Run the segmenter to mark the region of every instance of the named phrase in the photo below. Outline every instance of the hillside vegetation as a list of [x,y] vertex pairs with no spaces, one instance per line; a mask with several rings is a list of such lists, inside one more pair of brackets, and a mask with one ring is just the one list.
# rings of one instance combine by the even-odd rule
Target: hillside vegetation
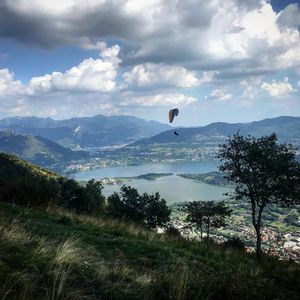
[[0,202],[0,287],[0,299],[255,299],[299,299],[300,275],[300,265],[267,258],[259,264],[254,257],[236,250],[224,249],[216,245],[189,241],[145,230],[135,225],[118,221],[90,217],[52,208],[48,213],[42,210],[23,208]]
[[[139,225],[111,218],[111,216],[97,210],[104,200],[101,194],[101,186],[92,181],[83,187],[73,181],[6,154],[0,154],[0,190],[1,194],[0,211],[0,299],[179,299],[300,299],[300,266],[292,262],[282,262],[275,258],[265,257],[260,263],[252,255],[210,242],[187,241],[168,229],[169,234],[159,234],[145,227],[154,224],[142,221],[147,215],[138,215]],[[140,197],[134,189],[124,187],[121,195],[114,194],[110,198],[110,210],[115,206],[128,210],[127,195],[135,195],[137,209],[142,209],[144,201],[150,211],[156,206],[168,215],[163,199],[159,199],[159,195],[151,196],[144,194]]]
[[42,166],[52,166],[54,165],[58,168],[62,168],[65,163],[75,160],[85,159],[89,157],[89,153],[82,151],[73,151],[62,146],[52,141],[47,139],[40,136],[35,136],[28,134],[22,135],[12,131],[6,131],[0,132],[0,151],[6,152],[10,153],[15,154],[22,158],[38,164]]

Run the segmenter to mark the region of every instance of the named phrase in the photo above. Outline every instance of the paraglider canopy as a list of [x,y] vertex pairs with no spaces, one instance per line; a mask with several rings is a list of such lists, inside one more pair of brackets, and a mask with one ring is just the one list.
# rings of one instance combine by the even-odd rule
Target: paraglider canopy
[[171,109],[169,112],[169,122],[172,123],[174,119],[175,116],[178,116],[179,111],[176,107],[175,109]]

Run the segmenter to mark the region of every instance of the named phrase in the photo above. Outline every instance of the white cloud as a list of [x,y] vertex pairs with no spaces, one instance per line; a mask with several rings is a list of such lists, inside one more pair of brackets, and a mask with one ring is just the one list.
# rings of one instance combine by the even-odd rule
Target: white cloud
[[285,77],[282,81],[279,81],[273,80],[272,83],[263,82],[261,85],[261,88],[267,92],[271,97],[286,96],[290,94],[294,91],[292,85],[289,83],[288,78],[289,77]]
[[293,4],[289,4],[282,12],[280,12],[278,19],[278,23],[285,26],[291,26],[289,27],[295,26],[299,26],[300,24],[300,12],[299,5],[296,3],[291,3]]
[[26,84],[14,79],[14,74],[7,69],[0,69],[0,98],[1,104],[0,111],[0,115],[36,115],[51,116],[60,115],[71,116],[76,112],[77,115],[85,112],[90,115],[96,112],[111,112],[116,111],[114,105],[114,100],[106,95],[115,95],[118,91],[116,79],[119,67],[120,60],[118,56],[120,48],[116,45],[109,48],[103,46],[100,54],[101,58],[97,59],[90,58],[83,60],[80,64],[69,69],[64,72],[55,72],[38,77],[34,77]]
[[78,66],[75,66],[63,73],[59,72],[53,72],[50,76],[49,74],[39,77],[33,77],[30,81],[26,90],[29,95],[34,94],[53,91],[76,91],[99,92],[110,92],[115,90],[116,86],[115,79],[117,75],[118,65],[120,61],[118,55],[120,49],[118,45],[108,48],[104,47],[100,55],[103,58],[95,59],[91,58],[83,60]]
[[[0,5],[0,37],[10,38],[27,45],[48,48],[70,45],[101,52],[99,58],[88,58],[68,70],[58,70],[50,74],[32,78],[28,84],[16,80],[12,72],[7,69],[0,70],[0,86],[1,110],[10,109],[10,113],[38,114],[41,109],[45,115],[81,114],[102,111],[107,113],[116,112],[122,104],[123,112],[127,109],[131,111],[140,110],[147,106],[152,108],[193,103],[197,100],[181,92],[183,88],[194,88],[199,86],[199,99],[207,92],[205,84],[209,84],[213,91],[207,94],[207,99],[215,99],[224,102],[212,101],[204,101],[216,106],[239,105],[237,100],[254,103],[254,98],[260,100],[265,93],[273,97],[288,95],[295,91],[287,79],[270,82],[268,75],[275,79],[274,73],[281,71],[287,72],[300,70],[300,39],[297,24],[299,24],[299,6],[291,4],[278,14],[272,8],[272,2],[264,0],[225,0],[202,1],[194,0],[177,1],[171,0],[94,0],[84,1],[62,0],[45,1],[33,0],[1,0]],[[121,49],[117,45],[108,48],[105,42],[108,38],[111,41],[120,41]]]
[[193,87],[198,85],[199,81],[196,77],[194,72],[189,71],[183,67],[179,66],[173,66],[162,64],[155,64],[150,63],[142,65],[138,65],[134,67],[129,71],[123,74],[124,82],[126,86],[131,87],[169,87],[167,86],[176,87]]
[[208,83],[212,83],[215,79],[215,76],[220,73],[217,71],[206,71],[208,72],[203,72],[202,78],[199,81],[200,84]]
[[188,105],[192,103],[197,101],[197,99],[193,97],[184,95],[180,93],[169,93],[167,94],[160,94],[141,96],[133,96],[135,95],[125,97],[123,101],[122,100],[120,104],[123,106],[145,106],[150,107],[161,106],[184,105]]
[[13,95],[17,93],[21,90],[23,86],[21,82],[17,80],[18,81],[14,80],[14,74],[7,69],[0,69],[0,97],[3,96]]
[[261,85],[262,80],[261,77],[250,77],[250,78],[240,81],[240,85],[242,89],[243,96],[247,98],[248,99],[252,99],[257,96],[260,91]]
[[[220,77],[255,75],[291,68],[300,68],[300,41],[299,32],[296,27],[299,22],[299,7],[295,4],[288,5],[282,13],[276,13],[272,8],[272,2],[264,0],[243,1],[233,0],[196,1],[150,0],[146,1],[134,0],[97,0],[83,1],[61,0],[52,1],[4,0],[0,4],[0,36],[12,38],[30,45],[34,44],[48,48],[71,44],[90,49],[103,49],[102,41],[108,37],[122,41],[124,49],[122,58],[125,64],[137,64],[142,68],[148,63],[171,65],[181,65],[189,69],[195,69],[208,72],[212,70],[220,72]],[[190,81],[182,83],[189,86]]]
[[226,101],[232,99],[232,94],[222,89],[216,89],[211,92],[210,97],[213,99],[215,99],[219,101]]

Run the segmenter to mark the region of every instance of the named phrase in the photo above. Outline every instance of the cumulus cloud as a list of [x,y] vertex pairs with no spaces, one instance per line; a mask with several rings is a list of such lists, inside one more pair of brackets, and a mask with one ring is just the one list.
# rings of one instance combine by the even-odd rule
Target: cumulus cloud
[[105,43],[101,46],[100,58],[96,59],[90,58],[84,60],[79,64],[63,72],[56,72],[37,77],[32,77],[27,84],[15,79],[13,73],[7,69],[0,69],[0,97],[1,105],[0,114],[9,115],[19,114],[22,115],[50,115],[48,116],[62,115],[63,110],[65,115],[69,112],[72,114],[78,109],[77,115],[85,112],[90,115],[92,111],[114,111],[113,105],[108,94],[115,94],[118,90],[116,78],[118,74],[120,60],[118,56],[120,49],[118,44],[108,48]]
[[185,68],[180,66],[171,66],[163,64],[155,64],[150,63],[142,65],[138,65],[134,67],[129,71],[123,74],[124,82],[126,86],[131,87],[141,87],[145,88],[164,87],[193,87],[198,85],[199,81],[196,76],[194,72],[189,71]]
[[116,87],[115,79],[117,75],[117,71],[119,62],[118,54],[120,49],[118,45],[115,45],[110,48],[103,47],[100,56],[103,58],[95,59],[91,58],[83,60],[78,66],[75,66],[63,73],[59,72],[55,72],[38,77],[33,77],[25,90],[25,92],[31,95],[56,91],[76,91],[99,92],[112,92]]
[[300,12],[299,5],[296,3],[291,3],[293,4],[289,4],[279,15],[278,20],[278,24],[290,27],[295,26],[299,26],[300,24]]
[[[272,1],[262,0],[241,1],[237,0],[215,0],[211,1],[193,0],[178,1],[170,0],[91,0],[87,1],[61,0],[44,1],[36,0],[1,0],[0,5],[0,38],[8,38],[31,47],[53,48],[68,45],[73,45],[86,49],[100,52],[100,58],[87,58],[80,63],[65,71],[59,70],[55,72],[32,78],[27,84],[16,80],[13,73],[7,69],[0,70],[0,90],[1,108],[3,112],[9,108],[11,113],[36,114],[43,104],[43,113],[55,116],[64,111],[89,114],[93,111],[102,110],[108,113],[117,112],[120,106],[124,109],[159,107],[175,105],[199,104],[194,97],[184,95],[188,88],[193,88],[193,94],[199,91],[199,98],[204,96],[208,83],[212,89],[206,98],[218,100],[206,102],[224,106],[228,103],[234,103],[237,95],[241,96],[240,100],[250,100],[267,93],[271,97],[289,95],[295,91],[288,79],[279,80],[271,82],[266,76],[272,76],[279,71],[300,71],[299,5],[295,4],[290,5],[277,14],[272,8]],[[107,47],[104,40],[122,45]]]
[[9,96],[19,97],[22,96],[31,96],[35,95],[40,96],[44,94],[50,94],[54,92],[61,92],[66,91],[71,93],[80,91],[85,92],[96,92],[101,93],[112,92],[116,90],[116,78],[120,61],[118,54],[120,49],[118,45],[115,45],[110,48],[104,47],[103,48],[100,54],[101,58],[97,59],[90,58],[84,60],[77,66],[75,66],[64,72],[55,72],[41,76],[32,78],[27,85],[18,80],[14,80],[14,74],[7,69],[0,69],[0,97]]
[[184,1],[162,0],[150,0],[146,1],[134,0],[92,0],[88,1],[58,0],[53,1],[23,0],[3,0],[0,4],[0,36],[4,37],[13,38],[22,43],[49,48],[70,44],[90,49],[102,49],[101,41],[109,37],[114,39],[121,40],[124,45],[123,58],[123,64],[138,64],[144,66],[148,61],[156,64],[181,65],[189,69],[199,69],[206,71],[216,70],[220,72],[220,77],[254,75],[290,68],[295,68],[300,65],[300,42],[299,33],[296,26],[299,22],[299,8],[296,4],[290,5],[282,12],[276,13],[269,2],[265,0],[256,0],[248,1],[230,0],[226,1],[218,0],[210,1],[188,0]]
[[215,99],[219,101],[226,101],[232,99],[232,94],[223,89],[216,89],[211,92],[210,97],[213,99]]
[[20,92],[22,90],[23,86],[21,82],[17,80],[14,80],[14,73],[11,72],[7,69],[0,69],[0,97],[3,96],[13,95]]
[[273,80],[272,83],[263,82],[261,85],[261,88],[267,92],[271,97],[286,96],[292,93],[294,90],[292,86],[289,82],[288,77],[286,77],[281,81],[279,81]]
[[160,94],[140,96],[128,96],[124,98],[121,102],[121,106],[144,106],[148,107],[165,106],[170,107],[168,106],[177,105],[188,105],[198,100],[196,98],[179,93],[168,93],[166,94]]

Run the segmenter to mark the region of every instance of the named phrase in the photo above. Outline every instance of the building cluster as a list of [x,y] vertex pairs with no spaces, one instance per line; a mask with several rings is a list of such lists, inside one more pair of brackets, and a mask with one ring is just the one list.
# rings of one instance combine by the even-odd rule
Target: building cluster
[[[269,255],[279,257],[280,260],[292,260],[300,264],[300,231],[292,232],[287,234],[281,233],[278,229],[270,227],[266,227],[261,230],[262,236],[262,250]],[[218,229],[213,231],[210,236],[214,241],[221,244],[231,237],[238,237],[244,241],[246,250],[248,252],[254,252],[256,243],[256,234],[253,228],[241,222],[232,222],[224,228]],[[178,219],[170,221],[172,225],[179,230],[182,236],[188,239],[193,239],[200,240],[200,230],[190,223]],[[205,238],[205,233],[202,234]]]

